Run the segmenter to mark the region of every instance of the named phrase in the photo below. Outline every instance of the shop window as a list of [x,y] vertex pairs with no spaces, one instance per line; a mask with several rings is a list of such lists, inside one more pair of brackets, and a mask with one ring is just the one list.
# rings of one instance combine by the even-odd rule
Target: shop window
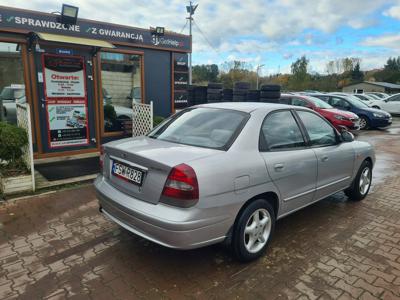
[[106,52],[101,52],[101,68],[102,90],[102,96],[104,108],[104,132],[108,132],[131,131],[132,115],[132,102],[142,103],[141,70],[141,56],[137,55]]
[[21,103],[22,104],[26,102],[25,93],[25,89],[20,45],[15,43],[8,43],[0,42],[0,108],[2,108],[2,112],[0,114],[0,118],[10,123],[17,124],[16,109],[16,104]]

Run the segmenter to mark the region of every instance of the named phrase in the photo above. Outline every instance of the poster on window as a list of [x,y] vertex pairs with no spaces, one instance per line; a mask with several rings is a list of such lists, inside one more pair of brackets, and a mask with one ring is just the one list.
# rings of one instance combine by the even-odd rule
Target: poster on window
[[84,62],[83,57],[53,55],[48,55],[44,54],[45,92],[46,97],[51,98],[84,98],[86,94],[85,92],[84,71]]
[[48,138],[50,148],[85,145],[89,145],[88,112],[86,90],[84,61],[82,57],[75,57],[43,54],[44,77],[45,79],[44,85],[46,101],[46,107],[48,126]]

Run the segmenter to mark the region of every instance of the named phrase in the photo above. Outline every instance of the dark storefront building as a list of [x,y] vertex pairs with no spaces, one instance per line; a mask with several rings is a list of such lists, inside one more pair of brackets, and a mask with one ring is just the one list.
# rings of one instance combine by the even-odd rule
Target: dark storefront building
[[[101,144],[109,140],[124,137],[123,120],[132,118],[132,101],[143,103],[153,102],[155,116],[169,116],[174,110],[187,106],[188,62],[188,54],[191,50],[191,41],[189,36],[166,31],[162,36],[151,30],[80,19],[73,25],[61,23],[59,15],[24,10],[0,6],[0,91],[3,99],[8,97],[21,102],[27,101],[31,106],[32,132],[35,159],[42,159],[61,156],[98,152]],[[12,118],[12,108],[9,108],[8,117]],[[7,98],[4,105],[7,110]]]

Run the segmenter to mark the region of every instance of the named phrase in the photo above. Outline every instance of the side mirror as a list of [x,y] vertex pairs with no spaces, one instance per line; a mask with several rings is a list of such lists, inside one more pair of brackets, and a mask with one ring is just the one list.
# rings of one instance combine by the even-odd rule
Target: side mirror
[[354,135],[350,132],[346,130],[341,130],[340,135],[341,133],[342,141],[345,142],[353,142],[355,138],[354,139]]

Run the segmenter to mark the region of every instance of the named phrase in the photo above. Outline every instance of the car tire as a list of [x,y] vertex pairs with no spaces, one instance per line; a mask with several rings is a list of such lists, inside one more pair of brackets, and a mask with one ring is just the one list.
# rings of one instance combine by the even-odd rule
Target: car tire
[[250,83],[248,82],[235,82],[234,85],[234,89],[241,89],[246,90],[250,89]]
[[217,89],[219,90],[223,88],[223,84],[221,83],[217,83],[209,82],[208,85],[208,89]]
[[[270,203],[263,199],[257,199],[249,204],[240,214],[238,217],[234,227],[231,246],[234,254],[239,261],[246,262],[256,259],[263,255],[272,237],[274,231],[276,218],[274,210]],[[258,223],[256,217],[258,214]],[[246,227],[248,231],[246,233]]]
[[360,116],[360,123],[359,121],[360,126],[360,130],[366,130],[370,128],[370,124],[368,123],[370,123],[368,118],[364,116]]
[[273,99],[280,98],[281,96],[281,92],[279,91],[261,91],[260,94],[260,98],[269,98]]
[[280,93],[281,89],[281,86],[279,85],[275,85],[272,84],[268,85],[262,85],[261,87],[261,91],[272,91],[274,92],[279,91]]
[[344,191],[346,195],[350,200],[354,201],[358,201],[363,200],[367,196],[371,186],[372,178],[372,164],[366,159],[361,165],[357,174],[352,184],[349,188]]

